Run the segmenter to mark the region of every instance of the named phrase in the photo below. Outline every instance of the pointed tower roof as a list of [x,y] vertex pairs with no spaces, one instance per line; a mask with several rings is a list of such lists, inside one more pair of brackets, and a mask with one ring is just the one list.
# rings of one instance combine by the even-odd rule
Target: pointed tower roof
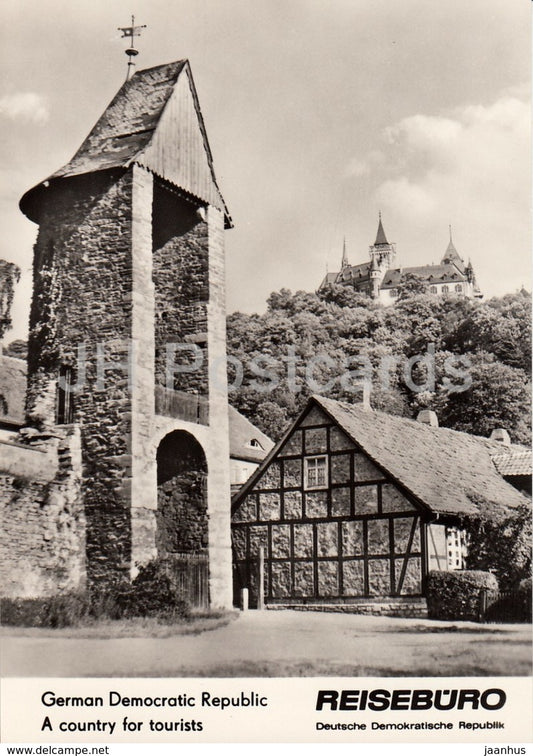
[[453,243],[451,224],[449,227],[449,243],[447,247],[446,251],[442,259],[442,264],[447,264],[452,263],[462,270],[464,270],[464,262],[458,253]]
[[343,249],[341,265],[341,270],[349,265],[349,264],[346,251],[346,240],[344,236],[343,241]]
[[211,153],[189,62],[182,60],[137,72],[122,86],[69,163],[51,175],[48,179],[27,192],[20,201],[21,210],[32,220],[38,223],[40,199],[53,183],[74,176],[115,168],[126,168],[136,162],[195,198],[220,209],[224,213],[226,227],[232,227],[232,221],[216,181]]
[[389,242],[387,240],[382,223],[381,216],[381,211],[379,214],[379,221],[377,233],[375,242],[373,246],[378,246],[389,245]]

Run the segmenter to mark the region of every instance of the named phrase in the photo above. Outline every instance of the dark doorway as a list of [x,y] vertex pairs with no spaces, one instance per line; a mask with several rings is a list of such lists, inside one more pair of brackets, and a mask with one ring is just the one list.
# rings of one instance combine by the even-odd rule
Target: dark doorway
[[159,555],[163,557],[175,554],[203,554],[207,552],[208,542],[207,487],[207,464],[204,452],[200,444],[189,432],[179,430],[168,434],[160,443],[157,453],[157,482],[158,490],[157,535],[156,542]]

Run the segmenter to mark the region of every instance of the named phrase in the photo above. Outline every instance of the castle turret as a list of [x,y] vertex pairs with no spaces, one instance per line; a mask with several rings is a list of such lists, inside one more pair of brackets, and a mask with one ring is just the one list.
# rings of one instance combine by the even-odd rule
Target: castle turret
[[370,267],[371,289],[371,295],[374,299],[379,297],[379,291],[381,283],[387,270],[392,267],[396,254],[394,246],[388,242],[383,226],[380,211],[376,240],[369,250],[371,263]]
[[461,272],[465,272],[465,267],[464,260],[460,256],[457,251],[453,243],[451,225],[449,227],[449,243],[446,250],[441,262],[443,264],[454,264]]
[[341,270],[348,266],[349,264],[347,256],[346,247],[346,240],[347,239],[343,238],[343,247],[341,265]]
[[216,181],[211,153],[189,64],[184,60],[135,73],[122,87],[70,162],[21,198],[21,210],[40,227],[34,253],[34,290],[30,321],[27,422],[51,436],[59,426],[72,425],[81,429],[82,493],[87,522],[86,545],[88,582],[91,587],[108,586],[133,577],[137,566],[155,557],[177,555],[209,560],[209,597],[214,606],[231,606],[230,496],[225,336],[224,232],[232,223]]

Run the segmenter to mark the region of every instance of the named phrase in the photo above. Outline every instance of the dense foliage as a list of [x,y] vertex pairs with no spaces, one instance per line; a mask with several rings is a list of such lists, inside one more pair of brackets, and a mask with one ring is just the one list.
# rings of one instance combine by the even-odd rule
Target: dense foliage
[[20,279],[20,269],[14,263],[0,260],[0,338],[2,338],[7,330],[11,327],[12,322],[11,317],[11,312],[16,284]]
[[496,427],[506,427],[514,443],[530,442],[531,322],[531,295],[524,291],[483,302],[454,296],[438,297],[418,290],[408,281],[393,306],[382,306],[348,287],[331,285],[318,293],[281,291],[271,294],[264,315],[235,313],[228,317],[230,402],[275,440],[303,406],[312,392],[349,402],[360,402],[363,383],[371,384],[371,406],[393,414],[414,417],[422,407],[436,410],[441,425],[485,436]]
[[490,570],[497,578],[501,589],[505,591],[517,589],[521,582],[531,576],[531,554],[532,532],[531,509],[530,505],[523,505],[502,522],[488,517],[479,516],[465,519],[463,525],[468,534],[468,545],[467,568],[474,570]]
[[432,571],[428,572],[426,593],[428,610],[428,615],[431,619],[446,620],[462,620],[475,621],[479,619],[481,594],[484,590],[494,591],[498,590],[498,581],[490,572],[476,571],[455,571]]

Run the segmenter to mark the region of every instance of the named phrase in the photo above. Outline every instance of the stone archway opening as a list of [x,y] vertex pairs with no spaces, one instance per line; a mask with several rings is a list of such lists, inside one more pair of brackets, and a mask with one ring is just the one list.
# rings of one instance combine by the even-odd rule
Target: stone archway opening
[[206,554],[208,549],[207,463],[203,448],[191,434],[182,430],[176,430],[164,437],[159,445],[157,452],[157,524],[156,543],[158,554],[162,557],[178,554]]

